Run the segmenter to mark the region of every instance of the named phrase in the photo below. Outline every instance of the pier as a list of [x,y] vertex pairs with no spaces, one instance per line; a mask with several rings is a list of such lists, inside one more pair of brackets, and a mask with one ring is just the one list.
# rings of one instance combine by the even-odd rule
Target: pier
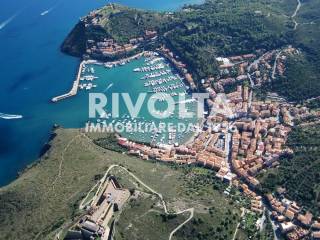
[[[86,61],[82,61],[80,64],[76,80],[73,83],[72,89],[67,93],[56,97],[52,98],[52,102],[57,102],[64,99],[74,96],[77,94],[78,90],[79,83],[83,67],[86,63],[89,63]],[[91,62],[92,64],[92,61]]]
[[97,61],[98,60],[83,60],[80,64],[78,72],[76,79],[73,83],[72,89],[67,93],[55,97],[50,101],[54,102],[54,103],[62,100],[76,95],[78,91],[79,87],[79,83],[81,79],[81,76],[83,68],[86,64],[106,65],[107,64],[114,66],[115,66],[122,63],[127,61],[128,62],[135,59],[140,58],[141,56],[150,54],[150,52],[148,52],[144,51],[133,56],[123,59],[112,62],[105,63]]

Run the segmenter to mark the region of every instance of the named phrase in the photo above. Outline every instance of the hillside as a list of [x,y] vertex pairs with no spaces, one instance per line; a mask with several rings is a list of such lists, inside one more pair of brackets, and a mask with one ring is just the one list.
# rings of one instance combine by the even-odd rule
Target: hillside
[[[69,225],[83,213],[78,210],[80,202],[105,172],[113,164],[119,164],[125,167],[154,189],[162,194],[172,209],[185,209],[189,207],[195,207],[195,220],[200,221],[206,221],[202,225],[192,224],[195,233],[202,232],[205,236],[214,228],[218,228],[226,217],[230,218],[227,224],[230,230],[215,234],[219,236],[231,236],[235,229],[236,221],[240,214],[239,207],[228,200],[222,193],[225,187],[220,181],[214,178],[214,172],[205,169],[179,168],[165,164],[146,161],[104,149],[94,144],[92,140],[84,135],[78,130],[56,129],[57,135],[51,143],[52,148],[43,158],[32,167],[24,172],[18,179],[9,185],[0,189],[0,239],[16,239],[31,240],[39,239],[43,240],[48,239],[52,240],[57,233]],[[141,239],[132,232],[126,231],[127,224],[134,220],[129,217],[151,211],[153,201],[147,198],[127,207],[117,227],[118,234],[133,239]],[[134,232],[144,232],[151,235],[150,229],[145,226],[152,219],[154,226],[160,226],[156,234],[161,234],[164,229],[171,229],[186,218],[182,216],[167,222],[163,220],[166,215],[160,214],[149,214],[145,218],[141,217],[133,222]],[[132,188],[136,186],[129,182],[129,177],[118,172],[113,172],[125,187]],[[185,236],[183,232],[178,235],[182,240]],[[90,136],[94,139],[102,139],[97,136]],[[102,142],[106,143],[106,141],[98,141],[103,147]],[[113,144],[107,144],[108,148]],[[210,207],[215,206],[214,211]]]
[[320,8],[320,3],[315,0],[304,0],[296,16],[293,15],[297,6],[297,0],[269,1],[265,0],[243,1],[219,0],[221,1],[207,0],[204,4],[187,6],[175,13],[160,13],[129,8],[119,5],[109,5],[94,12],[83,18],[90,22],[94,15],[96,24],[85,24],[85,26],[80,21],[66,39],[62,47],[63,51],[72,55],[81,56],[86,53],[86,45],[88,40],[98,41],[108,37],[120,44],[128,43],[130,39],[142,37],[147,30],[156,30],[160,37],[151,45],[139,44],[139,50],[166,44],[186,65],[198,83],[200,79],[218,75],[216,56],[233,56],[239,54],[245,54],[278,49],[290,44],[302,51],[303,59],[291,59],[284,79],[276,79],[270,86],[266,86],[267,90],[272,90],[281,94],[289,100],[298,101],[320,95],[319,88],[310,89],[317,83],[316,78],[320,66],[319,27],[319,16],[316,10]]
[[290,59],[287,67],[285,77],[271,86],[271,89],[281,94],[291,101],[302,101],[306,99],[316,97],[320,95],[318,78],[320,66],[320,27],[319,25],[320,17],[318,13],[320,8],[320,2],[316,0],[304,0],[296,17],[296,20],[298,24],[296,29],[293,33],[291,43],[296,47],[300,49],[302,53],[300,57],[296,58]]
[[290,101],[300,102],[303,100],[320,96],[320,83],[318,80],[319,68],[317,67],[318,63],[314,62],[309,58],[312,56],[304,52],[297,56],[292,56],[288,57],[286,67],[285,74],[277,79],[268,86],[265,86],[275,92],[279,93],[281,96],[285,96],[286,99]]
[[[215,68],[207,65],[214,63],[216,54],[247,53],[260,48],[271,49],[282,45],[287,42],[289,28],[287,25],[288,20],[279,13],[278,5],[272,4],[267,1],[229,1],[225,0],[220,3],[213,1],[208,1],[204,4],[191,6],[173,14],[160,13],[128,8],[118,5],[109,5],[94,12],[95,16],[98,15],[99,24],[82,29],[80,22],[69,35],[62,46],[62,51],[75,55],[75,50],[77,55],[85,54],[83,47],[85,41],[91,39],[112,38],[119,43],[126,43],[132,38],[136,38],[142,36],[145,30],[156,30],[162,36],[159,41],[163,41],[170,45],[190,66],[195,74],[198,78],[206,76],[210,74],[215,74]],[[86,17],[90,19],[92,13]]]
[[197,78],[205,78],[211,75],[215,76],[217,74],[216,69],[212,67],[215,58],[219,56],[226,56],[251,53],[259,49],[269,50],[274,49],[287,44],[290,37],[290,26],[288,26],[288,19],[282,15],[286,12],[277,7],[276,1],[229,1],[225,0],[220,2],[212,1],[208,1],[202,5],[186,8],[181,12],[177,13],[177,26],[166,37],[166,41],[177,54],[183,58],[194,71]]
[[[128,43],[130,39],[141,37],[146,30],[156,30],[160,31],[164,29],[164,27],[171,23],[169,18],[165,14],[154,12],[130,8],[115,4],[110,4],[91,13],[80,21],[69,34],[61,46],[62,51],[68,54],[81,57],[82,55],[86,53],[86,45],[88,40],[92,40],[99,41],[110,38],[114,39],[117,43],[122,44]],[[88,24],[94,18],[98,19],[100,24]]]
[[[119,5],[109,5],[94,12],[83,18],[89,21],[94,17],[98,23],[84,26],[80,21],[66,39],[62,47],[63,51],[72,55],[81,56],[86,53],[85,48],[88,40],[98,41],[108,37],[120,44],[128,43],[130,39],[142,37],[147,30],[156,30],[159,35],[157,42],[153,44],[153,48],[165,43],[187,66],[197,82],[203,78],[214,77],[218,75],[216,56],[231,56],[252,53],[277,49],[290,44],[302,50],[304,57],[304,61],[292,61],[286,72],[286,79],[281,79],[266,87],[277,92],[290,100],[299,101],[320,94],[318,88],[312,90],[308,87],[316,83],[314,78],[320,66],[319,27],[319,17],[316,10],[320,8],[318,0],[303,0],[301,7],[294,18],[292,18],[297,6],[297,0],[266,1],[268,0],[241,1],[221,0],[222,1],[207,0],[204,4],[188,6],[175,13],[160,13],[129,8]],[[139,49],[150,48],[150,45],[140,44]],[[300,94],[296,95],[297,88]]]
[[285,195],[290,199],[297,201],[298,204],[306,207],[306,210],[312,211],[315,215],[319,215],[320,211],[320,188],[319,184],[320,178],[319,171],[320,173],[320,154],[319,150],[320,144],[319,140],[320,136],[320,127],[318,123],[316,125],[296,127],[289,136],[288,145],[293,151],[292,155],[283,156],[279,168],[268,171],[267,173],[260,176],[261,181],[264,192],[275,192],[279,186],[286,189]]

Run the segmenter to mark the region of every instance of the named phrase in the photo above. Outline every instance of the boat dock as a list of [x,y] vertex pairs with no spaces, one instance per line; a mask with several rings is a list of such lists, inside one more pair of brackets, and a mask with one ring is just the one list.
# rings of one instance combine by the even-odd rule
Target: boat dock
[[67,93],[56,97],[52,98],[52,102],[57,102],[64,99],[71,97],[76,95],[78,91],[79,82],[80,80],[83,67],[87,62],[88,61],[82,61],[80,64],[76,80],[73,83],[72,89]]

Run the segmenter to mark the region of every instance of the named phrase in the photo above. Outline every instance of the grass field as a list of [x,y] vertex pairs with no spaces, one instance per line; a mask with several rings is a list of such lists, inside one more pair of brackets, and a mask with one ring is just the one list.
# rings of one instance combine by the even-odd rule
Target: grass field
[[189,213],[185,213],[180,215],[172,215],[166,216],[160,203],[156,197],[148,195],[140,195],[136,199],[132,199],[126,206],[120,216],[119,220],[115,225],[115,240],[137,239],[154,240],[152,239],[163,240],[168,240],[170,232],[171,232],[182,223],[189,217]]
[[[161,191],[169,207],[169,212],[175,212],[191,208],[195,208],[195,213],[194,218],[175,234],[173,239],[212,239],[212,237],[230,239],[239,220],[239,210],[228,202],[220,192],[225,185],[219,182],[215,184],[211,181],[217,181],[212,171],[206,169],[194,167],[180,167],[176,169],[172,166],[166,170],[166,174],[156,174],[162,172],[161,168],[167,166],[155,163],[156,168],[145,172],[142,178],[151,174],[149,180],[158,182],[150,185],[158,189],[163,185],[167,187]],[[172,219],[163,219],[164,212],[159,199],[146,200],[140,197],[140,201],[134,201],[135,204],[129,204],[123,212],[116,226],[116,239],[168,239],[169,233],[188,218],[189,214],[178,215]],[[115,175],[123,186],[130,189],[135,189],[139,191],[146,191],[143,186],[137,183],[123,171],[117,169],[112,171],[111,174]],[[221,187],[220,191],[215,189],[217,185]],[[144,170],[149,169],[145,166]],[[150,232],[149,228],[154,229]],[[134,173],[140,177],[141,175]],[[174,189],[174,193],[170,192]]]
[[[41,239],[53,239],[56,234],[82,214],[78,209],[78,205],[83,198],[111,164],[119,164],[128,169],[151,187],[164,196],[164,200],[168,203],[169,211],[183,210],[191,207],[195,208],[194,220],[176,234],[177,239],[198,239],[189,236],[202,235],[201,239],[212,239],[209,237],[203,238],[213,231],[220,230],[222,236],[230,236],[231,232],[234,232],[240,210],[238,206],[232,205],[221,193],[223,186],[219,181],[212,177],[213,173],[209,170],[196,168],[177,167],[149,161],[145,161],[122,154],[103,149],[93,143],[91,139],[81,134],[79,130],[58,129],[56,138],[52,141],[53,147],[32,167],[27,170],[14,182],[0,190],[0,239],[16,240]],[[136,232],[144,232],[143,236],[152,236],[154,225],[159,228],[158,234],[169,231],[185,220],[190,214],[177,216],[164,224],[161,213],[150,211],[142,221],[135,222]],[[132,217],[150,209],[153,202],[146,197],[137,202],[141,208],[127,206],[120,219],[116,229],[125,234],[125,230]],[[121,183],[125,186],[139,190],[139,186],[132,181],[127,176],[119,174]],[[228,225],[228,231],[224,230],[223,224]],[[161,211],[160,209],[155,201],[155,209]],[[142,239],[132,237],[129,239]]]

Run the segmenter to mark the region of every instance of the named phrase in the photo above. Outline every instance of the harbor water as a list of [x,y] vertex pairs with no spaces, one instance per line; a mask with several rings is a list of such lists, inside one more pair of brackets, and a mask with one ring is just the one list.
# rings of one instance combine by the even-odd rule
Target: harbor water
[[[179,94],[183,96],[185,104],[185,111],[192,113],[196,113],[197,103],[193,100],[183,79],[164,58],[150,66],[160,66],[165,67],[158,70],[143,72],[134,72],[134,70],[143,68],[148,69],[146,58],[143,57],[138,60],[134,60],[124,65],[111,68],[107,68],[102,65],[87,65],[80,81],[80,87],[84,89],[79,91],[79,95],[85,95],[89,93],[104,93],[108,100],[108,103],[105,109],[107,115],[90,120],[95,123],[99,122],[107,125],[112,123],[112,127],[119,123],[122,126],[128,126],[141,125],[140,131],[124,131],[121,135],[134,141],[157,144],[180,144],[188,140],[193,133],[182,129],[178,130],[178,123],[183,123],[186,128],[196,126],[199,120],[195,114],[193,118],[184,118],[179,115],[179,98]],[[120,93],[128,93],[134,106],[140,94],[145,92],[146,96],[138,116],[134,119],[131,115]],[[119,93],[119,117],[115,118],[111,116],[112,110],[112,104],[111,102],[113,93]],[[154,93],[158,93],[160,98],[156,101],[154,110],[149,111],[148,106],[148,101],[152,98],[156,98]],[[171,96],[175,104],[171,105],[175,109],[172,111],[168,110],[168,104],[164,99],[164,94]],[[168,118],[160,119],[151,115],[156,114],[167,114]],[[171,125],[170,129],[166,128],[163,132],[160,132],[160,124]],[[91,69],[94,69],[94,75],[97,79],[86,81],[86,76],[90,78],[92,76]],[[158,131],[150,131],[150,124],[154,124]],[[86,88],[92,88],[87,91]]]
[[[81,16],[86,15],[89,11],[105,5],[109,1],[99,0],[32,0],[28,1],[18,0],[2,0],[0,4],[0,75],[1,82],[0,93],[0,185],[6,185],[16,178],[18,172],[37,159],[44,144],[48,141],[52,127],[55,123],[67,128],[74,128],[83,127],[88,118],[88,91],[80,91],[78,95],[55,104],[50,102],[51,98],[69,91],[76,75],[80,60],[61,53],[59,49],[62,42]],[[145,88],[138,75],[131,70],[139,66],[141,59],[124,66],[107,70],[103,67],[94,66],[99,77],[96,82],[99,89],[92,89],[92,91],[100,91],[113,83],[112,91],[122,92],[133,89],[137,92]],[[146,0],[120,0],[115,2],[131,6],[156,10],[174,10],[186,3],[197,3],[202,1],[196,0],[164,0],[160,1]]]

